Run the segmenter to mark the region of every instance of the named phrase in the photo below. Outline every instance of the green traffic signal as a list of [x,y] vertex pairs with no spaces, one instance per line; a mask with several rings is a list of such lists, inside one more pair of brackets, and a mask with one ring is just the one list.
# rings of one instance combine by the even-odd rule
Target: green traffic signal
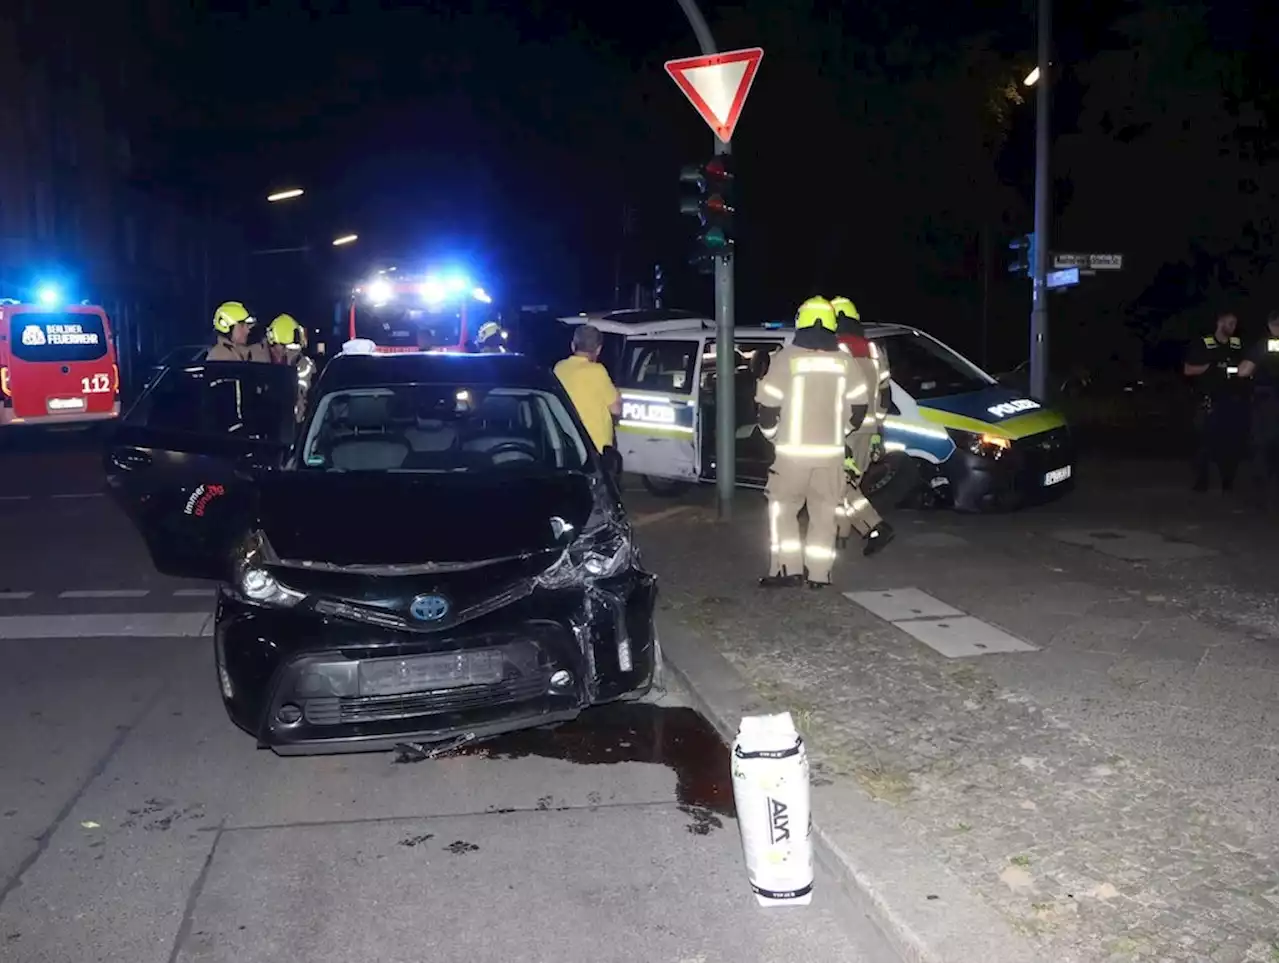
[[705,232],[702,237],[703,244],[708,248],[714,250],[723,250],[729,246],[729,241],[725,232],[722,227],[712,227]]

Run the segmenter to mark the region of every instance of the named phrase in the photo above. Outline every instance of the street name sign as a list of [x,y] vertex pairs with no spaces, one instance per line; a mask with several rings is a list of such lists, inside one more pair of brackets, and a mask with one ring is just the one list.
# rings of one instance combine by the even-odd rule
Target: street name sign
[[1072,267],[1048,272],[1046,276],[1046,284],[1049,289],[1061,288],[1078,284],[1080,279],[1080,268]]
[[730,141],[763,56],[763,49],[758,47],[668,61],[664,65],[666,71],[719,139],[726,144]]
[[1054,253],[1052,257],[1052,265],[1055,270],[1071,268],[1076,268],[1086,271],[1117,271],[1123,269],[1123,255],[1114,253]]

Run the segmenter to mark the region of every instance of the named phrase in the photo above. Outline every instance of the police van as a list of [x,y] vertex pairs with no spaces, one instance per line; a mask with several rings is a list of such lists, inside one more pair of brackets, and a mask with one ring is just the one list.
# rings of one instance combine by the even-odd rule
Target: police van
[[[1073,487],[1076,468],[1072,438],[1061,414],[1009,388],[931,335],[908,325],[866,323],[866,333],[889,363],[892,400],[883,435],[885,457],[869,471],[863,489],[884,505],[918,500],[968,511],[1009,508],[1054,497]],[[558,319],[569,327],[590,323],[606,336],[602,358],[622,395],[616,442],[625,470],[639,475],[654,494],[674,494],[715,478],[717,357],[714,320],[687,312],[664,310],[626,310],[575,315]],[[772,354],[791,341],[795,329],[788,323],[735,327],[736,478],[742,486],[763,488],[775,453],[756,425],[755,385],[767,370]]]

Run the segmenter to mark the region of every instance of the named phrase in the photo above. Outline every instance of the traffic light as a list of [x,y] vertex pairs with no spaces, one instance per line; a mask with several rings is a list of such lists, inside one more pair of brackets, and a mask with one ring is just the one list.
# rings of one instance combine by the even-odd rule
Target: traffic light
[[1029,277],[1034,273],[1036,236],[1033,232],[1009,241],[1008,248],[1015,253],[1015,258],[1008,264],[1008,272],[1015,274],[1022,274]]
[[663,306],[664,284],[663,272],[660,265],[655,263],[654,268],[653,295],[654,307],[660,310]]
[[694,262],[706,266],[713,264],[716,258],[732,257],[734,245],[733,217],[735,213],[732,195],[734,175],[730,166],[728,155],[718,154],[705,164],[686,167],[681,171],[680,179],[682,184],[692,186],[696,193],[681,198],[680,213],[698,218],[700,226]]

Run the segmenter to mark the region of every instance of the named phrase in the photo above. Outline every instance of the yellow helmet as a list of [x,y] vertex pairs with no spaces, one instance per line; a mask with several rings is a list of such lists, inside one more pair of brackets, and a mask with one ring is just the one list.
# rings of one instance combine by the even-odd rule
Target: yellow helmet
[[306,335],[305,330],[300,323],[289,314],[279,314],[270,324],[265,335],[270,344],[303,348],[306,344]]
[[856,321],[860,321],[860,315],[854,303],[848,297],[840,296],[835,298],[831,299],[831,304],[837,316],[843,315]]
[[481,325],[478,330],[476,339],[478,343],[482,343],[496,337],[500,337],[502,333],[502,329],[500,323],[496,321],[490,321]]
[[795,325],[797,330],[809,328],[819,324],[828,331],[835,332],[837,328],[836,314],[830,302],[819,296],[810,298],[800,306],[796,314]]
[[213,319],[213,326],[216,331],[222,334],[228,334],[238,324],[247,324],[251,325],[256,322],[243,303],[238,301],[228,301],[223,303],[216,309]]

